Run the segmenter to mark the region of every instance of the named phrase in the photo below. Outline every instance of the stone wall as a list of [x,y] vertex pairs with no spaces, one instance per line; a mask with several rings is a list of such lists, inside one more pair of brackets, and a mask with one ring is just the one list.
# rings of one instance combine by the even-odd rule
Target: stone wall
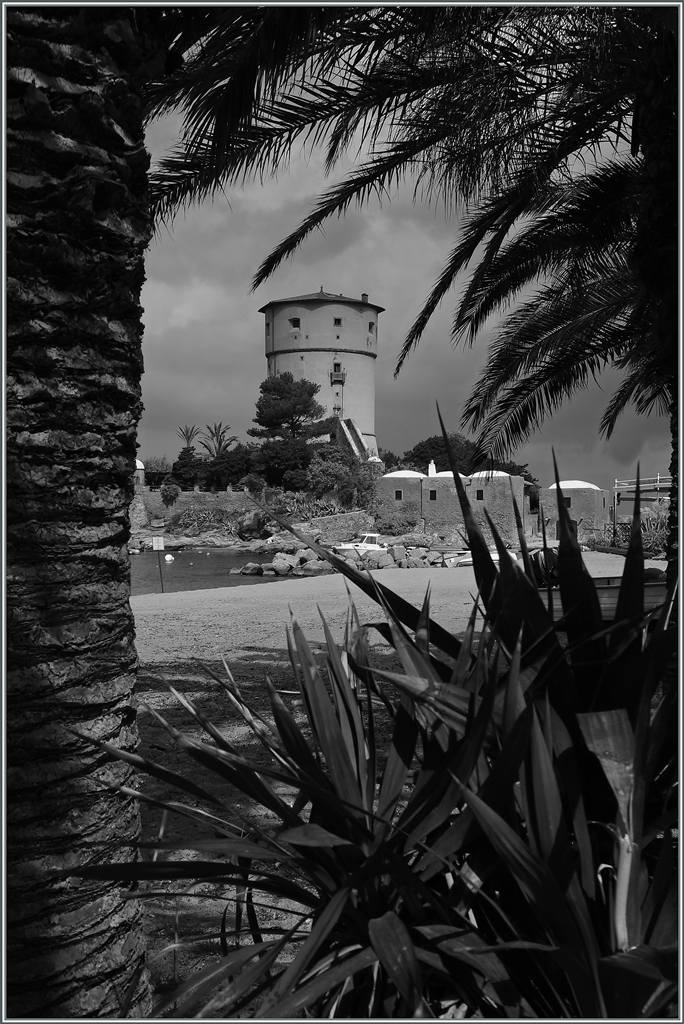
[[[390,535],[397,535],[416,529],[423,533],[421,479],[413,477],[382,477],[377,481],[376,498],[376,519],[383,532]],[[399,500],[395,496],[399,491],[402,495]]]

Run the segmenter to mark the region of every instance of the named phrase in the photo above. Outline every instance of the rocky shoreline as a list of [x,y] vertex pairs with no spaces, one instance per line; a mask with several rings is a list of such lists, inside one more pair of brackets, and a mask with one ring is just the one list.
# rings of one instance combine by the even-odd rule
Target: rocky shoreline
[[[246,558],[244,566],[229,570],[231,575],[313,577],[335,573],[333,566],[299,539],[288,532],[277,534],[265,539],[241,540],[219,530],[206,531],[196,536],[166,534],[160,531],[148,531],[132,538],[130,547],[133,553],[153,548],[153,536],[163,536],[165,552],[204,547],[229,548],[237,552],[244,551]],[[360,554],[354,551],[348,552],[344,560],[355,567],[371,571],[386,568],[435,568],[448,567],[447,554],[455,551],[456,545],[445,544],[440,538],[419,534],[406,534],[399,537],[385,538],[387,549]],[[330,547],[337,542],[321,536],[320,531],[307,532],[307,524],[296,524],[301,537]],[[270,562],[251,562],[247,556],[251,554],[273,554]],[[462,543],[458,548],[464,551]]]

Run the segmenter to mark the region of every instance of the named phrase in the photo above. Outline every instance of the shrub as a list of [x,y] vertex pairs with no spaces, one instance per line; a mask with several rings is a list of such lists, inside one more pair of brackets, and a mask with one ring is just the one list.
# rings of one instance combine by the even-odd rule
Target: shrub
[[[637,508],[613,625],[604,622],[558,487],[560,534],[558,569],[566,643],[561,643],[534,578],[521,527],[522,563],[512,563],[491,521],[501,561],[497,569],[456,475],[482,605],[474,608],[465,636],[458,640],[430,619],[428,595],[419,611],[330,552],[307,542],[382,606],[388,622],[373,624],[394,647],[402,672],[373,668],[359,619],[351,607],[343,649],[337,648],[326,625],[325,674],[295,620],[288,636],[291,663],[308,721],[302,730],[267,679],[273,720],[258,719],[230,674],[215,679],[229,703],[259,739],[268,761],[251,762],[186,697],[177,696],[206,734],[202,741],[180,734],[153,711],[185,753],[271,812],[273,829],[236,828],[226,818],[230,808],[181,775],[102,743],[103,749],[187,794],[187,804],[162,804],[196,817],[197,798],[210,804],[214,838],[192,843],[154,842],[155,860],[81,868],[70,874],[157,886],[166,879],[208,880],[226,887],[226,911],[221,927],[222,957],[165,999],[155,1013],[210,1016],[409,1017],[667,1017],[677,1013],[677,696],[665,673],[676,648],[676,630],[667,630],[667,607],[658,618],[643,615],[643,557]],[[276,898],[299,910],[295,926],[279,930],[259,907]],[[377,704],[391,720],[391,739],[385,752],[376,741]],[[476,633],[478,607],[486,624]]]
[[298,469],[296,470],[289,470],[284,473],[282,480],[282,485],[287,491],[294,492],[300,492],[306,490],[307,486],[307,471]]
[[251,495],[259,495],[263,492],[266,482],[263,477],[256,473],[249,473],[240,479],[240,485],[248,490]]
[[172,468],[172,474],[177,483],[185,490],[193,490],[196,485],[204,483],[208,464],[205,459],[199,457],[193,446],[186,446],[181,451]]
[[644,549],[648,553],[659,553],[665,551],[668,532],[668,521],[670,505],[669,499],[659,499],[643,510],[641,525]]
[[179,484],[170,474],[163,479],[160,489],[160,494],[165,507],[170,508],[176,502],[181,491]]

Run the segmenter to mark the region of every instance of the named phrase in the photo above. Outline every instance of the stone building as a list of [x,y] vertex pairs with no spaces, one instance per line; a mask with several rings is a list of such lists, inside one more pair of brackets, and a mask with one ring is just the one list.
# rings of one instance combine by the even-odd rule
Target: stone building
[[[377,480],[376,493],[377,520],[389,524],[396,522],[396,528],[389,527],[385,532],[392,533],[402,533],[411,528],[422,529],[423,512],[422,482],[425,478],[424,474],[410,470],[398,470],[383,475]],[[405,524],[402,529],[401,522]]]
[[[459,543],[465,529],[461,508],[451,471],[436,473],[431,462],[428,474],[402,470],[386,474],[378,480],[377,499],[379,508],[386,518],[393,513],[405,512],[407,518],[415,516],[416,526],[420,525],[425,532],[440,535],[450,542]],[[491,541],[492,536],[485,514],[485,508],[505,542],[517,544],[517,531],[511,495],[511,485],[521,513],[524,507],[524,481],[522,477],[512,476],[501,471],[487,471],[466,476],[460,475],[476,518],[486,537]]]
[[[579,480],[567,480],[559,482],[564,502],[569,511],[571,521],[575,527],[579,541],[583,543],[601,534],[610,520],[611,496],[610,491],[601,488],[590,482]],[[540,494],[540,514],[544,515],[547,539],[558,539],[558,519],[557,488],[555,483]]]
[[363,293],[359,299],[324,292],[322,288],[319,292],[271,301],[259,309],[265,316],[265,349],[269,376],[289,372],[297,379],[307,379],[321,386],[317,399],[326,410],[326,416],[335,415],[341,422],[341,433],[361,458],[378,457],[375,429],[375,364],[378,342],[378,316],[385,309],[368,301],[368,294]]

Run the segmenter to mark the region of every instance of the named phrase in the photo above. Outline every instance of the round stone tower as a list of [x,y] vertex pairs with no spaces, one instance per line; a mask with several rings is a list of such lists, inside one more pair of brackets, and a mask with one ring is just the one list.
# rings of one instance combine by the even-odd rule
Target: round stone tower
[[297,379],[306,379],[321,385],[316,399],[326,410],[325,416],[335,415],[340,419],[342,432],[362,456],[378,455],[375,431],[375,387],[374,372],[378,340],[378,316],[384,308],[369,302],[366,292],[357,299],[325,292],[321,288],[320,292],[272,301],[263,306],[259,311],[265,314],[265,348],[269,376],[289,372]]

